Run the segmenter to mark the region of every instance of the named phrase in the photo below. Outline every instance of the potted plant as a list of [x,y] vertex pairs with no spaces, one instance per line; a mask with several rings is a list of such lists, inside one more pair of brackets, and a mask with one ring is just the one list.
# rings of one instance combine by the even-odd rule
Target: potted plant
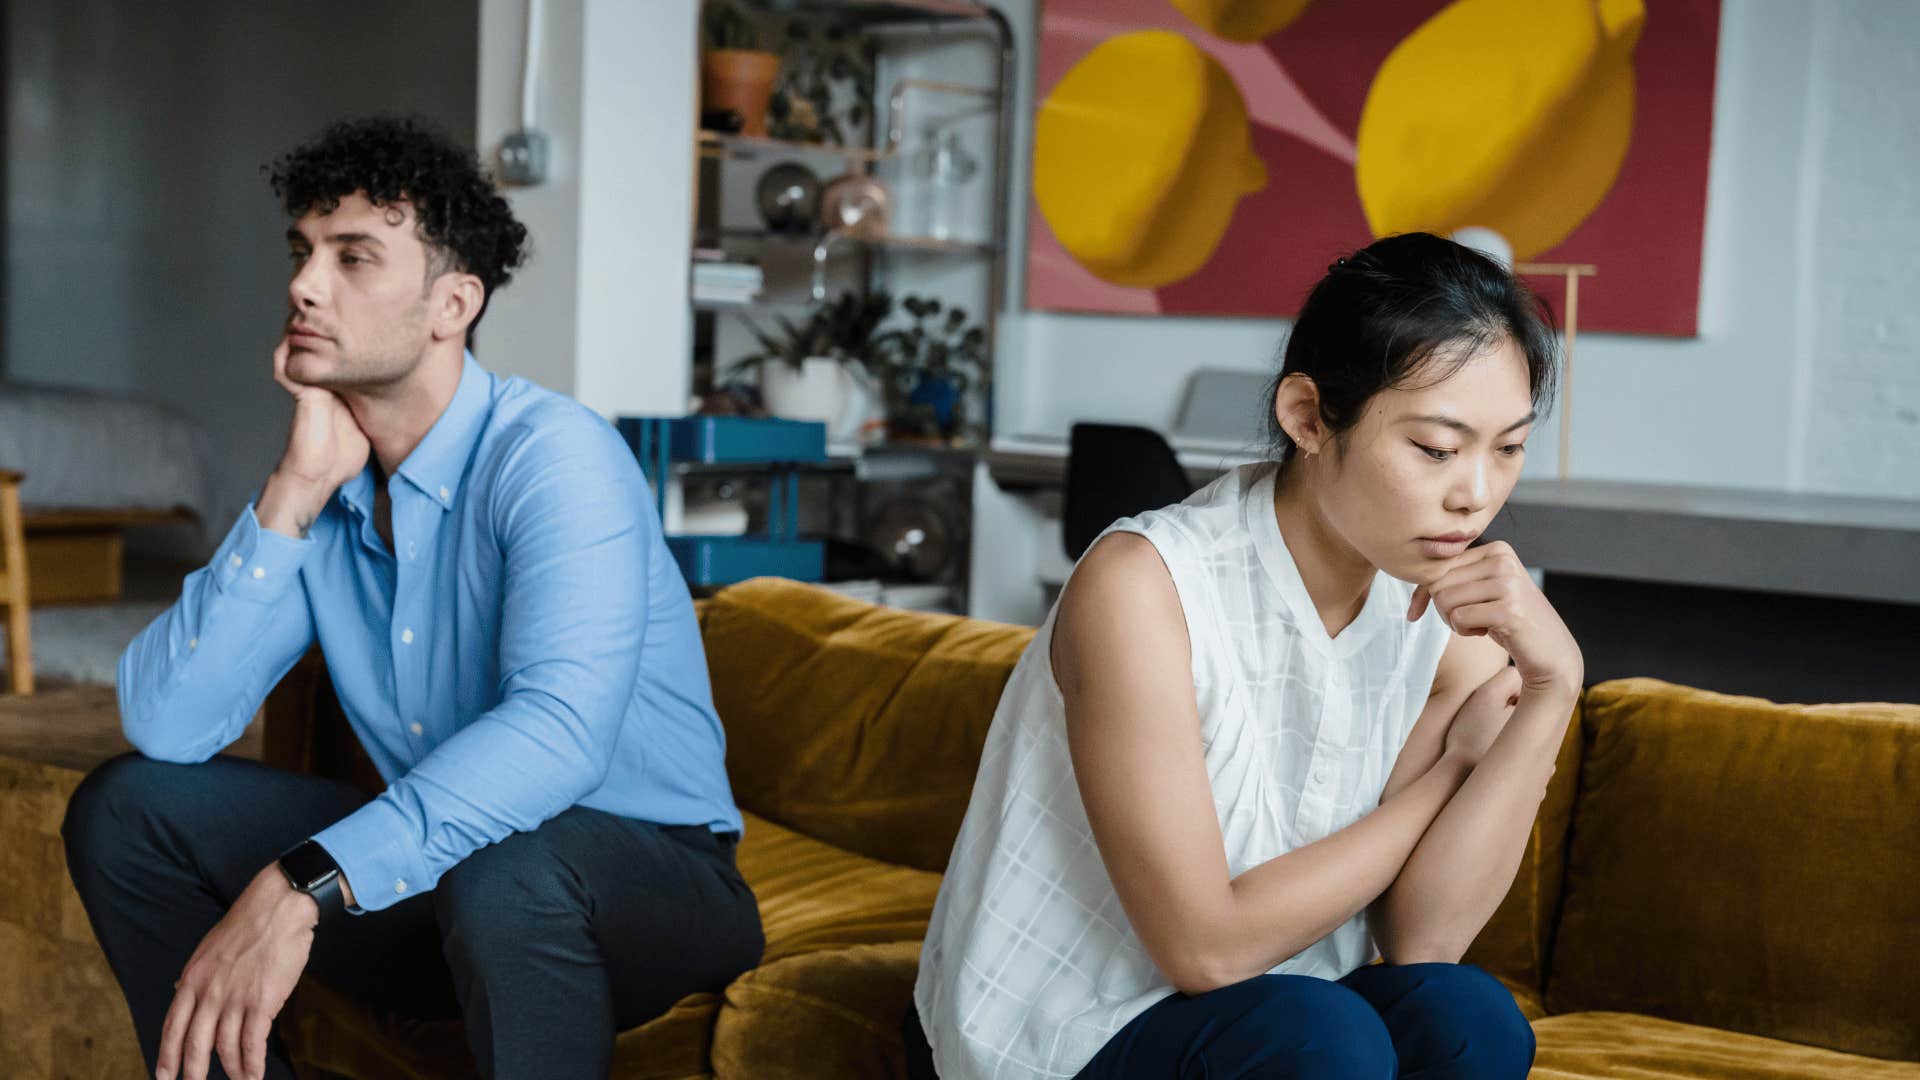
[[762,349],[744,357],[731,366],[734,374],[757,368],[762,399],[772,416],[827,423],[831,435],[843,437],[857,435],[868,408],[868,373],[879,367],[882,335],[875,333],[893,310],[892,296],[882,290],[869,294],[847,292],[831,303],[820,305],[801,323],[776,315],[779,333],[770,333],[755,325],[753,332]]
[[[822,25],[795,19],[787,25],[787,42],[780,77],[769,107],[771,133],[777,138],[798,142],[849,145],[849,128],[863,131],[872,116],[870,103],[874,94],[874,62],[867,41],[849,26],[833,23]],[[846,86],[852,100],[841,111],[834,108],[835,87]]]
[[958,307],[948,308],[936,297],[906,296],[899,304],[912,318],[912,325],[883,334],[879,343],[885,371],[883,383],[891,432],[895,437],[950,441],[966,427],[966,397],[976,384],[985,385],[986,336],[982,326],[969,325],[967,311]]
[[739,132],[749,135],[765,136],[768,106],[781,64],[779,54],[763,49],[757,27],[732,0],[709,0],[705,14],[706,48],[701,59],[702,116],[733,114],[739,118]]

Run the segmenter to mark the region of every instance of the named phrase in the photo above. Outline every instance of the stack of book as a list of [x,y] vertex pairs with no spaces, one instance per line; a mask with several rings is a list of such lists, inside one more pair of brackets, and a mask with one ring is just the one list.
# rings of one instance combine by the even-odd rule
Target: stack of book
[[692,297],[697,302],[718,304],[751,302],[760,295],[763,285],[762,269],[755,264],[712,261],[695,261],[692,270]]

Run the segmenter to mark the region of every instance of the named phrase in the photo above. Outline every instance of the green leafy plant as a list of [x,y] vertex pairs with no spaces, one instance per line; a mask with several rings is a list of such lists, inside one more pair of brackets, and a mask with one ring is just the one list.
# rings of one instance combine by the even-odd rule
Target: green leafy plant
[[737,373],[766,361],[781,361],[798,370],[809,357],[826,357],[862,365],[870,371],[877,371],[883,362],[884,335],[876,331],[893,312],[894,305],[891,295],[881,290],[867,294],[847,292],[831,302],[817,306],[804,321],[796,322],[783,316],[774,317],[780,332],[771,333],[756,325],[751,329],[762,350],[739,359],[730,368]]
[[707,47],[711,50],[734,50],[761,51],[763,47],[759,30],[738,5],[730,0],[708,0],[703,17]]
[[[911,325],[880,334],[882,380],[890,425],[897,434],[929,438],[947,438],[966,427],[965,408],[970,390],[986,384],[987,341],[983,327],[968,322],[968,313],[961,307],[947,307],[937,297],[903,296],[899,306],[912,317]],[[951,384],[951,415],[942,423],[938,392],[942,383]]]
[[[861,132],[870,120],[875,81],[873,56],[868,41],[848,25],[794,19],[788,23],[781,78],[769,105],[769,133],[777,139],[847,145],[850,129]],[[834,87],[848,86],[853,101],[840,111],[833,109]]]

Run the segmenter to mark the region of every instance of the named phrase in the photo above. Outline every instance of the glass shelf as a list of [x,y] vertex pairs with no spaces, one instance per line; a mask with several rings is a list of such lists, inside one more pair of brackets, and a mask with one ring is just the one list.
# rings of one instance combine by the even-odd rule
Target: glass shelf
[[942,239],[908,234],[892,234],[865,236],[843,232],[832,232],[824,234],[802,233],[779,233],[749,228],[722,228],[716,237],[709,232],[702,240],[738,241],[750,244],[771,244],[813,248],[828,244],[832,246],[863,246],[896,251],[985,257],[994,254],[996,245],[978,241]]
[[876,162],[893,156],[894,150],[776,139],[769,137],[722,133],[703,129],[698,134],[698,151],[701,156],[739,160],[754,160],[763,156],[793,154],[817,154],[858,162]]
[[774,7],[791,13],[845,18],[868,24],[879,24],[892,22],[959,21],[986,20],[994,14],[987,5],[971,0],[785,0]]
[[816,306],[813,302],[800,300],[771,300],[757,297],[749,300],[719,300],[695,298],[690,301],[695,311],[719,313],[748,313],[757,312],[806,314]]

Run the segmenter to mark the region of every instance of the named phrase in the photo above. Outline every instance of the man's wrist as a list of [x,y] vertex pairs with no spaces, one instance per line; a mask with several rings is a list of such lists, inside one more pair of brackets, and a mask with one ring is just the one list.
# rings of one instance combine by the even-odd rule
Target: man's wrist
[[298,539],[304,539],[313,522],[337,486],[329,487],[322,483],[316,483],[276,469],[269,477],[256,508],[256,515],[262,527]]
[[330,854],[316,842],[307,840],[284,852],[277,861],[278,867],[292,889],[308,896],[316,905],[318,919],[322,921],[343,915],[350,904],[343,886],[344,876]]

